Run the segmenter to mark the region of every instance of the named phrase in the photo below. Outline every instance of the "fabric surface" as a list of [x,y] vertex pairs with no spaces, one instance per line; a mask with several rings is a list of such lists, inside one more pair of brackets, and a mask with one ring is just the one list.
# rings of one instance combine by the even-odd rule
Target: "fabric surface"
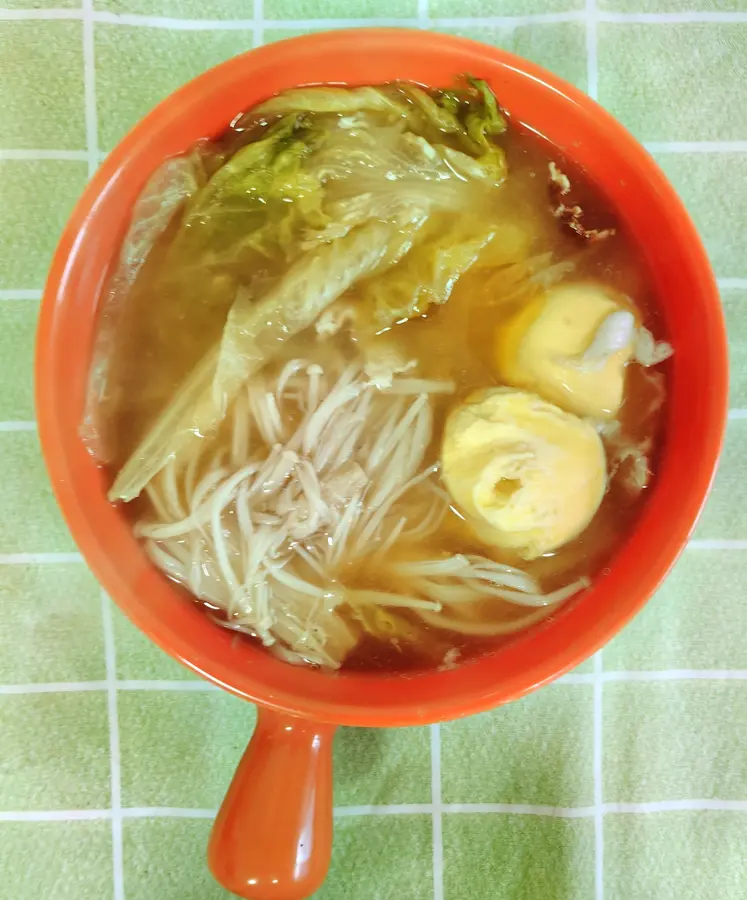
[[97,162],[144,112],[186,79],[240,51],[293,34],[334,26],[397,23],[465,34],[515,50],[595,95],[651,148],[694,214],[720,279],[730,331],[733,371],[728,439],[715,490],[691,546],[657,597],[621,636],[578,671],[519,703],[465,721],[423,729],[341,731],[336,743],[336,833],[332,872],[319,896],[325,900],[742,900],[747,894],[747,614],[744,582],[747,575],[747,145],[747,0],[403,0],[5,0],[0,15],[0,533],[0,900],[215,900],[228,896],[211,881],[203,859],[210,822],[251,730],[253,709],[197,680],[153,647],[109,604],[80,560],[58,513],[39,458],[32,403],[32,345],[40,291],[52,249],[69,211]]

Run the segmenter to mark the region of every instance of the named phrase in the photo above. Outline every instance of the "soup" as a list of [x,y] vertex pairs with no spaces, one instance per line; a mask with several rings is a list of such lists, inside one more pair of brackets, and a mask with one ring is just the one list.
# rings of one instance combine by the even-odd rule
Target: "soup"
[[454,665],[547,618],[588,587],[634,522],[650,482],[666,382],[657,369],[672,349],[654,338],[658,325],[646,271],[612,209],[559,152],[511,121],[484,82],[468,78],[454,89],[427,91],[410,83],[356,88],[320,86],[288,91],[235,118],[224,134],[164,163],[148,182],[136,206],[104,303],[93,361],[83,438],[114,477],[109,499],[124,503],[153,563],[187,590],[217,624],[247,636],[288,662],[325,667],[406,669]]

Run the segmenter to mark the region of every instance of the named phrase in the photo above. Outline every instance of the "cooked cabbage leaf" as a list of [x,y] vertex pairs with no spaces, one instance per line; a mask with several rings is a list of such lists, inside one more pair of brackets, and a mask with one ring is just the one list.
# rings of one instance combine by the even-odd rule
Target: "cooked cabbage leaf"
[[460,175],[467,179],[471,178],[482,181],[494,186],[498,186],[504,182],[507,175],[507,166],[505,154],[501,148],[494,147],[479,157],[475,158],[467,154],[449,147],[438,147],[439,151],[451,167]]
[[381,222],[371,222],[347,235],[299,258],[267,293],[257,302],[246,293],[239,296],[230,311],[224,332],[213,390],[215,402],[222,415],[241,384],[276,354],[282,342],[311,325],[324,310],[359,279],[376,271],[385,262],[391,242],[398,243],[398,236],[391,226]]
[[[488,140],[506,127],[494,97],[485,83],[473,80],[466,91],[429,94],[409,85],[358,88],[302,87],[266,101],[247,115],[247,125],[215,151],[220,165],[191,188],[180,218],[170,217],[173,236],[143,296],[154,301],[167,294],[173,314],[206,324],[188,359],[201,359],[127,461],[112,489],[111,498],[131,500],[170,459],[188,454],[191,445],[216,428],[243,383],[277,355],[283,343],[312,324],[338,297],[360,305],[367,322],[381,326],[422,314],[431,304],[447,302],[459,278],[474,264],[495,233],[494,223],[465,229],[461,221],[496,223],[495,193],[507,175],[504,152]],[[158,361],[159,338],[154,340],[150,357]],[[236,150],[236,134],[250,140]]]
[[320,314],[358,279],[376,270],[384,259],[393,236],[392,226],[373,221],[344,237],[301,256],[263,297],[256,299],[242,291],[231,310],[220,346],[209,351],[181,388],[121,470],[109,494],[110,499],[132,500],[171,459],[182,457],[205,435],[215,430],[243,382],[277,355],[286,341],[313,323]]
[[[393,642],[402,641],[408,644],[418,643],[422,638],[422,628],[417,627],[409,618],[378,605],[362,605],[352,605],[355,618],[360,622],[367,633],[374,637],[387,640]],[[354,592],[352,592],[351,600],[354,600]]]
[[[507,125],[505,118],[500,113],[495,96],[485,81],[467,76],[469,90],[460,94],[452,91],[440,92],[433,96],[417,86],[407,84],[402,86],[402,91],[412,103],[418,113],[430,126],[443,134],[454,136],[464,151],[475,157],[485,154],[493,154],[497,148],[487,139],[491,136],[496,136],[505,132]],[[423,131],[420,126],[416,131]]]
[[210,389],[215,372],[218,358],[218,347],[212,347],[198,364],[121,469],[108,493],[109,500],[113,502],[119,500],[128,502],[136,498],[147,484],[171,459],[183,455],[199,441],[202,435],[209,432],[215,420],[215,414],[212,408]]
[[117,275],[129,284],[133,282],[148,254],[158,238],[166,229],[175,215],[188,200],[196,194],[205,182],[205,174],[199,149],[184,156],[169,159],[152,175],[138,199],[133,210],[131,222],[120,253],[120,263]]
[[406,107],[392,99],[383,89],[372,87],[351,88],[323,86],[312,86],[289,90],[266,101],[253,110],[253,115],[264,116],[301,112],[350,114],[362,111],[392,113],[402,116],[406,114]]
[[466,117],[465,122],[468,135],[484,152],[489,152],[492,146],[488,140],[488,136],[496,136],[505,132],[507,125],[506,121],[499,111],[496,99],[492,91],[484,80],[468,77],[468,81],[478,94],[480,99],[478,103],[473,105]]
[[133,208],[131,221],[123,242],[118,263],[100,313],[90,372],[85,414],[81,434],[87,445],[102,462],[108,462],[111,454],[104,420],[110,398],[110,375],[115,356],[118,329],[129,294],[136,279],[153,248],[185,204],[206,182],[200,147],[191,153],[166,160],[151,176]]
[[401,262],[382,275],[368,279],[356,287],[354,294],[358,302],[369,308],[376,330],[422,315],[433,304],[443,304],[449,299],[459,279],[476,261],[495,234],[494,229],[487,227],[480,233],[467,234],[456,232],[444,234],[438,231],[416,245]]
[[269,200],[299,200],[306,193],[318,188],[318,183],[302,169],[302,163],[324,138],[324,131],[314,127],[301,114],[297,113],[282,118],[267,130],[264,137],[241,148],[222,166],[213,175],[207,184],[193,199],[186,212],[185,225],[195,224],[197,220],[216,214],[222,215],[237,206],[242,210],[252,207],[262,208]]
[[452,94],[446,105],[440,104],[429,94],[421,88],[411,84],[403,84],[401,89],[405,95],[435,129],[445,134],[450,134],[466,137],[466,130],[458,116],[460,109],[459,105],[455,104],[456,96]]
[[[505,175],[505,166],[499,175],[476,160],[471,161],[479,168],[468,172],[466,160],[454,162],[449,156],[447,147],[431,143],[421,136],[397,127],[358,130],[332,129],[324,143],[309,161],[309,170],[324,186],[330,203],[358,198],[364,194],[371,195],[369,202],[378,204],[386,215],[393,205],[400,207],[412,204],[428,209],[477,212],[488,211],[495,196],[485,190],[485,180],[497,187]],[[491,156],[489,161],[492,165],[496,159]],[[467,155],[461,153],[457,160]]]
[[319,244],[337,239],[347,234],[354,228],[373,220],[379,220],[392,226],[401,233],[401,240],[398,246],[395,238],[390,245],[388,255],[392,263],[399,260],[411,248],[415,235],[428,219],[430,204],[426,195],[420,198],[410,199],[399,196],[395,190],[384,188],[380,191],[361,193],[329,201],[324,207],[328,222],[321,230],[308,229],[303,233],[302,249],[310,249]]
[[263,137],[238,150],[212,177],[202,190],[193,197],[185,212],[182,228],[175,242],[175,251],[188,254],[196,263],[201,247],[209,245],[211,265],[235,265],[255,254],[268,258],[290,256],[302,228],[324,228],[328,220],[322,208],[324,199],[321,182],[304,163],[324,141],[326,132],[297,113],[281,119],[268,129]]

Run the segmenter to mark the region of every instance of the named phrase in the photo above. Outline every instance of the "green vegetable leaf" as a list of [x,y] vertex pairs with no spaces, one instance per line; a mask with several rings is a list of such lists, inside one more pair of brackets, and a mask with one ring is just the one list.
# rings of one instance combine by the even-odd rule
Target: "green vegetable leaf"
[[169,225],[176,214],[189,199],[194,196],[206,182],[199,149],[186,155],[170,159],[163,163],[150,178],[133,209],[131,223],[124,241],[120,256],[120,274],[131,284],[156,241]]
[[200,440],[201,435],[209,433],[216,420],[210,389],[218,358],[218,346],[209,350],[179,389],[170,403],[136,448],[118,474],[108,494],[109,500],[113,502],[120,500],[128,502],[136,498],[150,481],[172,459],[186,456]]
[[212,394],[223,412],[240,386],[278,352],[282,343],[312,324],[319,315],[359,279],[374,272],[382,264],[395,234],[390,224],[371,222],[345,236],[300,257],[265,295],[257,301],[246,292],[238,297],[229,314],[222,340],[219,360]]
[[266,116],[301,112],[351,114],[363,111],[389,113],[402,117],[406,111],[404,105],[397,102],[383,89],[369,86],[353,88],[322,86],[313,86],[289,90],[266,101],[253,110],[253,115]]
[[458,115],[461,110],[461,102],[459,97],[454,91],[442,91],[440,97],[440,105],[449,112],[454,115]]
[[266,130],[263,137],[241,148],[218,169],[187,206],[167,259],[166,271],[203,270],[207,266],[216,271],[229,271],[242,282],[265,260],[290,260],[299,252],[298,244],[303,229],[323,229],[328,221],[322,209],[324,197],[320,180],[306,167],[306,162],[323,141],[325,133],[299,114],[284,117]]
[[354,293],[361,303],[371,308],[376,330],[422,315],[433,304],[443,304],[449,299],[459,279],[476,261],[495,233],[493,229],[487,227],[482,233],[460,234],[458,230],[446,235],[440,230],[415,246],[401,262],[382,275],[366,280],[355,289]]
[[330,134],[322,147],[310,158],[309,171],[322,182],[330,203],[368,196],[367,204],[391,215],[393,210],[415,206],[426,211],[433,210],[474,211],[490,206],[491,196],[485,190],[485,180],[494,185],[500,183],[495,173],[487,171],[477,160],[473,160],[480,178],[467,171],[469,157],[463,154],[462,172],[449,157],[445,146],[431,143],[420,135],[393,127],[350,131],[339,129]]
[[[497,148],[489,142],[488,137],[502,134],[508,125],[499,110],[495,96],[485,81],[467,76],[471,90],[460,95],[453,91],[442,91],[434,97],[415,85],[403,84],[400,89],[411,102],[420,118],[428,125],[442,134],[454,137],[464,152],[476,157],[493,153]],[[415,122],[414,131],[423,132],[423,122]]]
[[403,84],[401,88],[406,97],[411,101],[429,123],[436,129],[445,134],[465,135],[464,125],[459,121],[458,114],[460,105],[456,99],[456,95],[450,94],[445,104],[441,105],[434,98],[419,87],[409,84]]
[[507,176],[507,167],[505,154],[501,148],[492,147],[485,153],[476,159],[469,155],[449,147],[438,148],[443,156],[457,173],[468,179],[484,182],[493,186],[499,186],[504,182]]
[[487,137],[502,134],[507,128],[506,120],[499,112],[496,99],[492,91],[484,80],[468,77],[468,82],[478,93],[481,102],[467,114],[465,122],[468,135],[484,151],[488,151],[492,148]]
[[185,459],[204,435],[214,432],[242,384],[278,354],[285,342],[308,326],[358,279],[375,271],[385,259],[393,234],[392,226],[379,222],[372,222],[333,242],[301,256],[263,296],[256,298],[248,291],[241,291],[230,312],[221,343],[209,351],[187,379],[119,473],[109,493],[110,499],[128,501],[137,497],[146,485],[171,459]]
[[186,155],[166,160],[151,176],[133,208],[130,224],[123,242],[117,267],[111,280],[101,313],[91,364],[84,422],[81,431],[83,439],[101,461],[109,461],[111,455],[107,419],[111,417],[112,388],[110,381],[115,360],[121,322],[135,281],[154,247],[187,202],[206,183],[200,147]]
[[318,184],[303,171],[302,164],[323,138],[322,130],[314,128],[302,115],[297,113],[282,118],[268,129],[264,137],[238,150],[212,177],[205,187],[196,195],[186,211],[185,224],[190,225],[201,219],[214,214],[224,215],[227,211],[263,208],[269,200],[284,201],[301,199],[308,193],[318,189]]

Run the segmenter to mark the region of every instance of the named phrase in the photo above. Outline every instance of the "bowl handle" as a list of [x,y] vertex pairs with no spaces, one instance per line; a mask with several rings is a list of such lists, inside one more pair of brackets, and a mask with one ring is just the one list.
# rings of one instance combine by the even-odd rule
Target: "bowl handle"
[[214,824],[208,847],[208,861],[214,877],[227,890],[250,900],[304,900],[322,885],[329,865],[332,840],[332,746],[335,727],[291,716],[260,707],[256,729],[241,761]]

